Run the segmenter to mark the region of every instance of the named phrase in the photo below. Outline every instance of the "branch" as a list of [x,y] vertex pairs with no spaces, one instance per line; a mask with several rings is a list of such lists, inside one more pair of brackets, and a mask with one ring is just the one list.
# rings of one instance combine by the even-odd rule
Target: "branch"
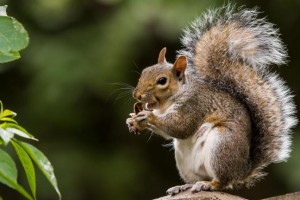
[[182,192],[176,195],[172,196],[168,195],[154,200],[212,200],[216,199],[221,200],[245,200],[245,198],[244,198],[226,193],[222,192],[211,192],[203,191],[196,193],[192,193],[188,190],[189,191]]
[[[221,200],[245,200],[245,198],[244,198],[230,194],[223,192],[211,192],[203,191],[196,193],[192,193],[188,190],[189,191],[182,192],[176,195],[172,196],[168,195],[168,196],[161,197],[154,200],[216,200],[214,199]],[[264,199],[262,200],[293,200],[300,199],[300,192],[294,192],[296,193],[291,193],[279,196],[272,197]]]
[[300,199],[300,192],[294,192],[296,193],[291,193],[279,196],[272,197],[264,199],[262,200],[295,200]]

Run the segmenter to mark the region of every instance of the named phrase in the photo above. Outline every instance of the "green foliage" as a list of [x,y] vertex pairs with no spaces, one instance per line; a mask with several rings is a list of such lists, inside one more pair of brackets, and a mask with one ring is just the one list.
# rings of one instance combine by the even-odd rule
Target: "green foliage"
[[59,190],[58,187],[56,178],[54,174],[54,170],[50,162],[44,154],[39,150],[35,147],[29,144],[24,142],[20,142],[21,148],[23,148],[27,154],[28,154],[38,167],[50,183],[54,188],[59,196],[60,200],[61,199],[61,195]]
[[12,144],[22,164],[25,171],[30,188],[33,195],[36,200],[36,181],[35,172],[32,161],[31,160],[29,156],[25,150],[16,142],[15,141],[11,141]]
[[[5,146],[11,143],[17,155],[20,160],[25,172],[31,192],[31,195],[17,182],[17,169],[14,160],[2,149],[0,149],[0,182],[12,188],[20,193],[27,199],[32,200],[36,199],[36,182],[35,169],[33,163],[34,162],[56,191],[61,200],[61,195],[57,185],[57,183],[53,168],[50,162],[42,152],[33,146],[27,143],[19,141],[15,136],[26,139],[37,140],[35,137],[28,132],[21,126],[17,122],[14,118],[16,117],[16,113],[7,109],[3,109],[2,101],[0,101],[0,145]],[[19,51],[25,48],[28,44],[29,39],[26,31],[22,25],[15,19],[7,16],[6,11],[7,6],[0,6],[0,63],[8,62],[20,58]],[[1,195],[0,199],[2,199]]]
[[0,63],[2,63],[12,61],[20,58],[20,56],[19,51],[23,49],[28,45],[29,39],[27,32],[22,25],[22,24],[12,17],[7,16],[6,11],[7,6],[1,6],[0,9]]
[[51,164],[44,154],[39,150],[33,146],[27,143],[17,140],[14,136],[16,135],[22,138],[37,140],[22,127],[18,125],[14,118],[17,114],[12,111],[7,109],[3,110],[3,106],[0,100],[0,138],[1,144],[5,145],[12,144],[18,156],[25,171],[27,178],[33,197],[27,193],[23,187],[18,184],[17,179],[17,169],[13,160],[7,153],[0,149],[0,182],[14,189],[28,199],[36,199],[36,187],[35,170],[32,161],[37,165],[46,178],[54,188],[59,196],[59,199],[61,199],[61,195],[57,185],[56,177],[55,177],[53,168]]
[[12,158],[4,151],[0,149],[0,182],[16,190],[25,197],[30,200],[34,199],[26,192],[26,191],[22,186],[18,184],[17,179],[17,169],[15,164]]

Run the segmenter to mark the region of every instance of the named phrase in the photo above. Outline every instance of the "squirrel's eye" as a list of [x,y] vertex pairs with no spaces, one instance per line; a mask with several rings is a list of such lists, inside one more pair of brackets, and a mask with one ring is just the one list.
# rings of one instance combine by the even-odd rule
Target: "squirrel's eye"
[[163,77],[162,77],[157,80],[157,84],[162,85],[166,84],[167,80],[167,78]]

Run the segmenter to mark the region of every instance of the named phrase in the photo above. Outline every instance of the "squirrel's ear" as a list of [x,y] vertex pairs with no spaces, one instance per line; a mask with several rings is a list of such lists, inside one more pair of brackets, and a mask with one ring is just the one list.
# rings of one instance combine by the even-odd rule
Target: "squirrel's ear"
[[167,48],[165,47],[160,51],[158,59],[158,63],[162,63],[166,62],[166,60],[165,56]]
[[187,66],[187,60],[186,56],[179,56],[175,62],[173,68],[173,69],[175,72],[177,77],[181,80],[183,77],[184,72]]

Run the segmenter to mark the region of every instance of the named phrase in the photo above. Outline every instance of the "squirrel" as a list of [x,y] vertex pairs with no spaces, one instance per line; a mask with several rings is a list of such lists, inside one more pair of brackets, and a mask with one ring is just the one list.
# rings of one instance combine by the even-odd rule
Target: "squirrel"
[[259,18],[257,8],[249,9],[232,5],[226,5],[220,8],[211,9],[197,19],[185,30],[181,40],[184,49],[178,51],[178,55],[174,64],[167,62],[165,57],[166,47],[160,51],[157,64],[144,69],[136,87],[133,91],[133,97],[139,102],[134,105],[135,113],[131,113],[126,122],[131,132],[139,132],[146,129],[173,141],[176,163],[179,173],[185,184],[168,189],[167,193],[171,195],[190,189],[192,193],[204,190],[218,190],[252,186],[266,174],[261,170],[270,164],[286,161],[291,151],[291,128],[297,125],[296,110],[291,92],[284,81],[275,73],[270,70],[271,65],[286,64],[287,50],[279,36],[278,29],[264,18]]

